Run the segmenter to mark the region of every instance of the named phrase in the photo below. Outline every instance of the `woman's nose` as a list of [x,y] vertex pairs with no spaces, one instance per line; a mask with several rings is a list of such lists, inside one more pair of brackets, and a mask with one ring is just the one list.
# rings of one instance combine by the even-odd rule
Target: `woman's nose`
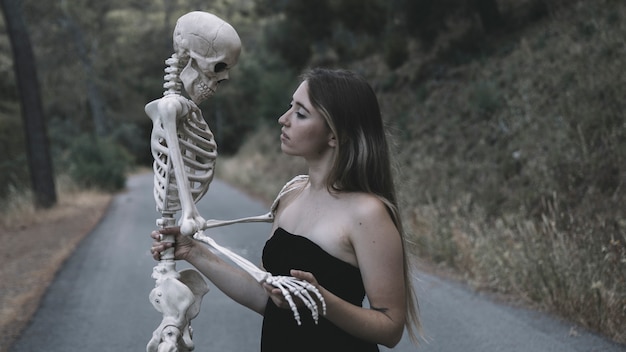
[[284,126],[285,125],[288,123],[288,112],[290,111],[286,111],[285,113],[281,115],[278,119],[278,123]]

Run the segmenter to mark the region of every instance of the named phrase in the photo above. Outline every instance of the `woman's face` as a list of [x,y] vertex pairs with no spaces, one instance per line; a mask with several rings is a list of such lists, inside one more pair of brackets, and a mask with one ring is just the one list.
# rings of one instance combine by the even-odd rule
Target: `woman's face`
[[277,121],[283,126],[281,130],[281,148],[284,153],[295,156],[301,156],[309,159],[318,158],[335,146],[334,138],[331,131],[322,115],[311,105],[308,94],[308,86],[305,80],[297,89],[294,94],[289,110],[284,113]]

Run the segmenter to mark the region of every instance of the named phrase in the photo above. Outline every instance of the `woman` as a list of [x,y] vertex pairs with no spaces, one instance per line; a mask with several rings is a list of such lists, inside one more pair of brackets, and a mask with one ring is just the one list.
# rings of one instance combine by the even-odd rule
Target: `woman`
[[[293,95],[289,110],[277,120],[281,125],[281,149],[285,154],[304,158],[308,165],[308,176],[295,186],[298,190],[287,193],[281,200],[276,210],[271,236],[264,247],[262,259],[265,270],[275,275],[290,275],[309,282],[322,293],[327,307],[327,313],[316,326],[309,314],[301,311],[302,326],[297,325],[279,289],[267,285],[261,286],[243,271],[226,263],[201,244],[188,237],[177,235],[175,257],[189,262],[234,300],[264,316],[261,346],[262,351],[378,351],[378,344],[393,347],[400,341],[405,325],[413,338],[419,325],[417,305],[410,279],[408,262],[389,160],[389,153],[378,102],[372,88],[362,77],[345,70],[314,69],[304,75],[302,82]],[[174,228],[153,232],[152,236],[156,241],[152,248],[155,259],[172,244],[158,242],[159,233],[178,234],[178,229]],[[366,294],[370,308],[360,306]]]

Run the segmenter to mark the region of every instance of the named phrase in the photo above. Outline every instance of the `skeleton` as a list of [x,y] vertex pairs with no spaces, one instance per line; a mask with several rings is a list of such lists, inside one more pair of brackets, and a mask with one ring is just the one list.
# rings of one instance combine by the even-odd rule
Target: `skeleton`
[[[232,220],[205,220],[199,213],[195,205],[206,193],[212,180],[217,154],[217,147],[212,134],[197,105],[213,96],[220,82],[229,78],[230,69],[237,63],[241,48],[241,42],[234,28],[216,16],[205,12],[191,12],[178,19],[173,35],[174,53],[166,62],[164,96],[147,104],[144,110],[153,122],[151,149],[154,160],[154,195],[157,211],[162,214],[156,225],[162,228],[176,226],[175,213],[181,211],[178,223],[181,233],[204,242],[227,257],[261,283],[267,283],[279,288],[290,305],[297,323],[301,324],[299,313],[292,295],[301,299],[310,311],[316,324],[319,317],[318,301],[325,315],[325,302],[317,289],[307,282],[286,276],[274,276],[260,269],[246,259],[219,245],[202,231],[210,228],[244,222],[273,222],[276,208],[281,197],[294,189],[293,185],[304,177],[296,177],[283,188],[267,214]],[[190,351],[194,349],[192,338],[191,320],[199,313],[202,297],[210,290],[202,277],[196,270],[176,271],[173,247],[162,252],[160,262],[154,267],[152,276],[156,284],[150,295],[150,300],[156,310],[163,314],[163,319],[147,346],[147,352],[176,351]],[[164,236],[163,241],[174,242],[174,236]],[[185,98],[181,93],[183,87],[191,99]]]

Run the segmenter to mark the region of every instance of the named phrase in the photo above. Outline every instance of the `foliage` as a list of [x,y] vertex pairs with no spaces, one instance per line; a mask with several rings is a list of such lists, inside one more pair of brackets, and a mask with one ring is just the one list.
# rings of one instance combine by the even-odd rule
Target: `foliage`
[[129,154],[117,144],[107,139],[95,139],[91,136],[87,135],[82,135],[75,139],[71,145],[67,155],[68,173],[75,183],[87,189],[91,188],[106,191],[116,191],[124,188],[126,177],[131,161]]
[[[231,79],[214,99],[203,106],[204,116],[211,124],[222,153],[230,154],[238,150],[245,137],[261,121],[279,117],[288,99],[292,77],[306,64],[339,65],[385,50],[388,64],[396,68],[407,60],[410,41],[405,34],[404,17],[413,2],[372,0],[324,0],[311,7],[308,1],[275,1],[220,0],[209,4],[178,1],[158,1],[148,2],[114,0],[95,4],[82,0],[61,0],[42,3],[34,0],[22,0],[38,62],[44,106],[50,129],[53,123],[69,121],[79,134],[106,131],[106,135],[120,130],[119,125],[125,125],[137,134],[136,139],[147,136],[152,126],[142,109],[146,103],[161,96],[164,61],[172,52],[172,30],[179,15],[197,9],[213,12],[231,22],[239,32],[244,44],[244,51],[239,66],[232,71]],[[0,69],[8,78],[0,84],[3,100],[15,100],[15,84],[11,69],[11,57],[0,53]],[[127,137],[125,146],[138,162],[146,164],[151,161],[144,148],[130,145]],[[10,52],[6,38],[0,35],[0,46],[6,49],[2,53]],[[55,151],[63,147],[52,145]]]
[[[276,2],[266,0],[255,3],[255,10],[259,15],[270,19],[266,28],[269,48],[277,52],[292,69],[300,70],[322,55],[324,64],[335,64],[352,60],[368,53],[362,46],[369,47],[372,42],[377,42],[381,39],[387,25],[388,2],[380,0],[368,0],[364,1],[352,0],[323,0],[315,2],[315,6],[311,6],[310,2],[303,0]],[[366,38],[366,40],[360,40],[356,38]]]
[[399,67],[406,62],[409,56],[407,45],[407,40],[405,36],[399,35],[393,35],[385,42],[384,51],[384,56],[386,65],[391,69],[395,69]]
[[[506,18],[530,11],[516,9],[509,13],[503,14],[497,0],[446,0],[442,1],[424,0],[398,0],[392,1],[370,0],[328,0],[316,1],[316,6],[310,6],[310,2],[302,0],[275,2],[266,0],[256,2],[255,10],[260,16],[271,19],[267,27],[271,40],[268,44],[293,68],[300,69],[308,65],[317,65],[316,56],[331,56],[330,64],[345,64],[369,55],[373,51],[379,52],[384,47],[387,65],[393,69],[404,63],[408,58],[407,49],[410,37],[415,39],[427,48],[432,47],[442,34],[450,31],[451,25],[466,22],[484,32],[490,33],[503,28],[507,22],[509,31],[514,29],[513,23]],[[344,50],[346,46],[345,37],[350,37],[350,50]],[[548,14],[546,10],[542,12],[535,10],[535,17]],[[531,3],[544,3],[543,0],[538,0]]]

